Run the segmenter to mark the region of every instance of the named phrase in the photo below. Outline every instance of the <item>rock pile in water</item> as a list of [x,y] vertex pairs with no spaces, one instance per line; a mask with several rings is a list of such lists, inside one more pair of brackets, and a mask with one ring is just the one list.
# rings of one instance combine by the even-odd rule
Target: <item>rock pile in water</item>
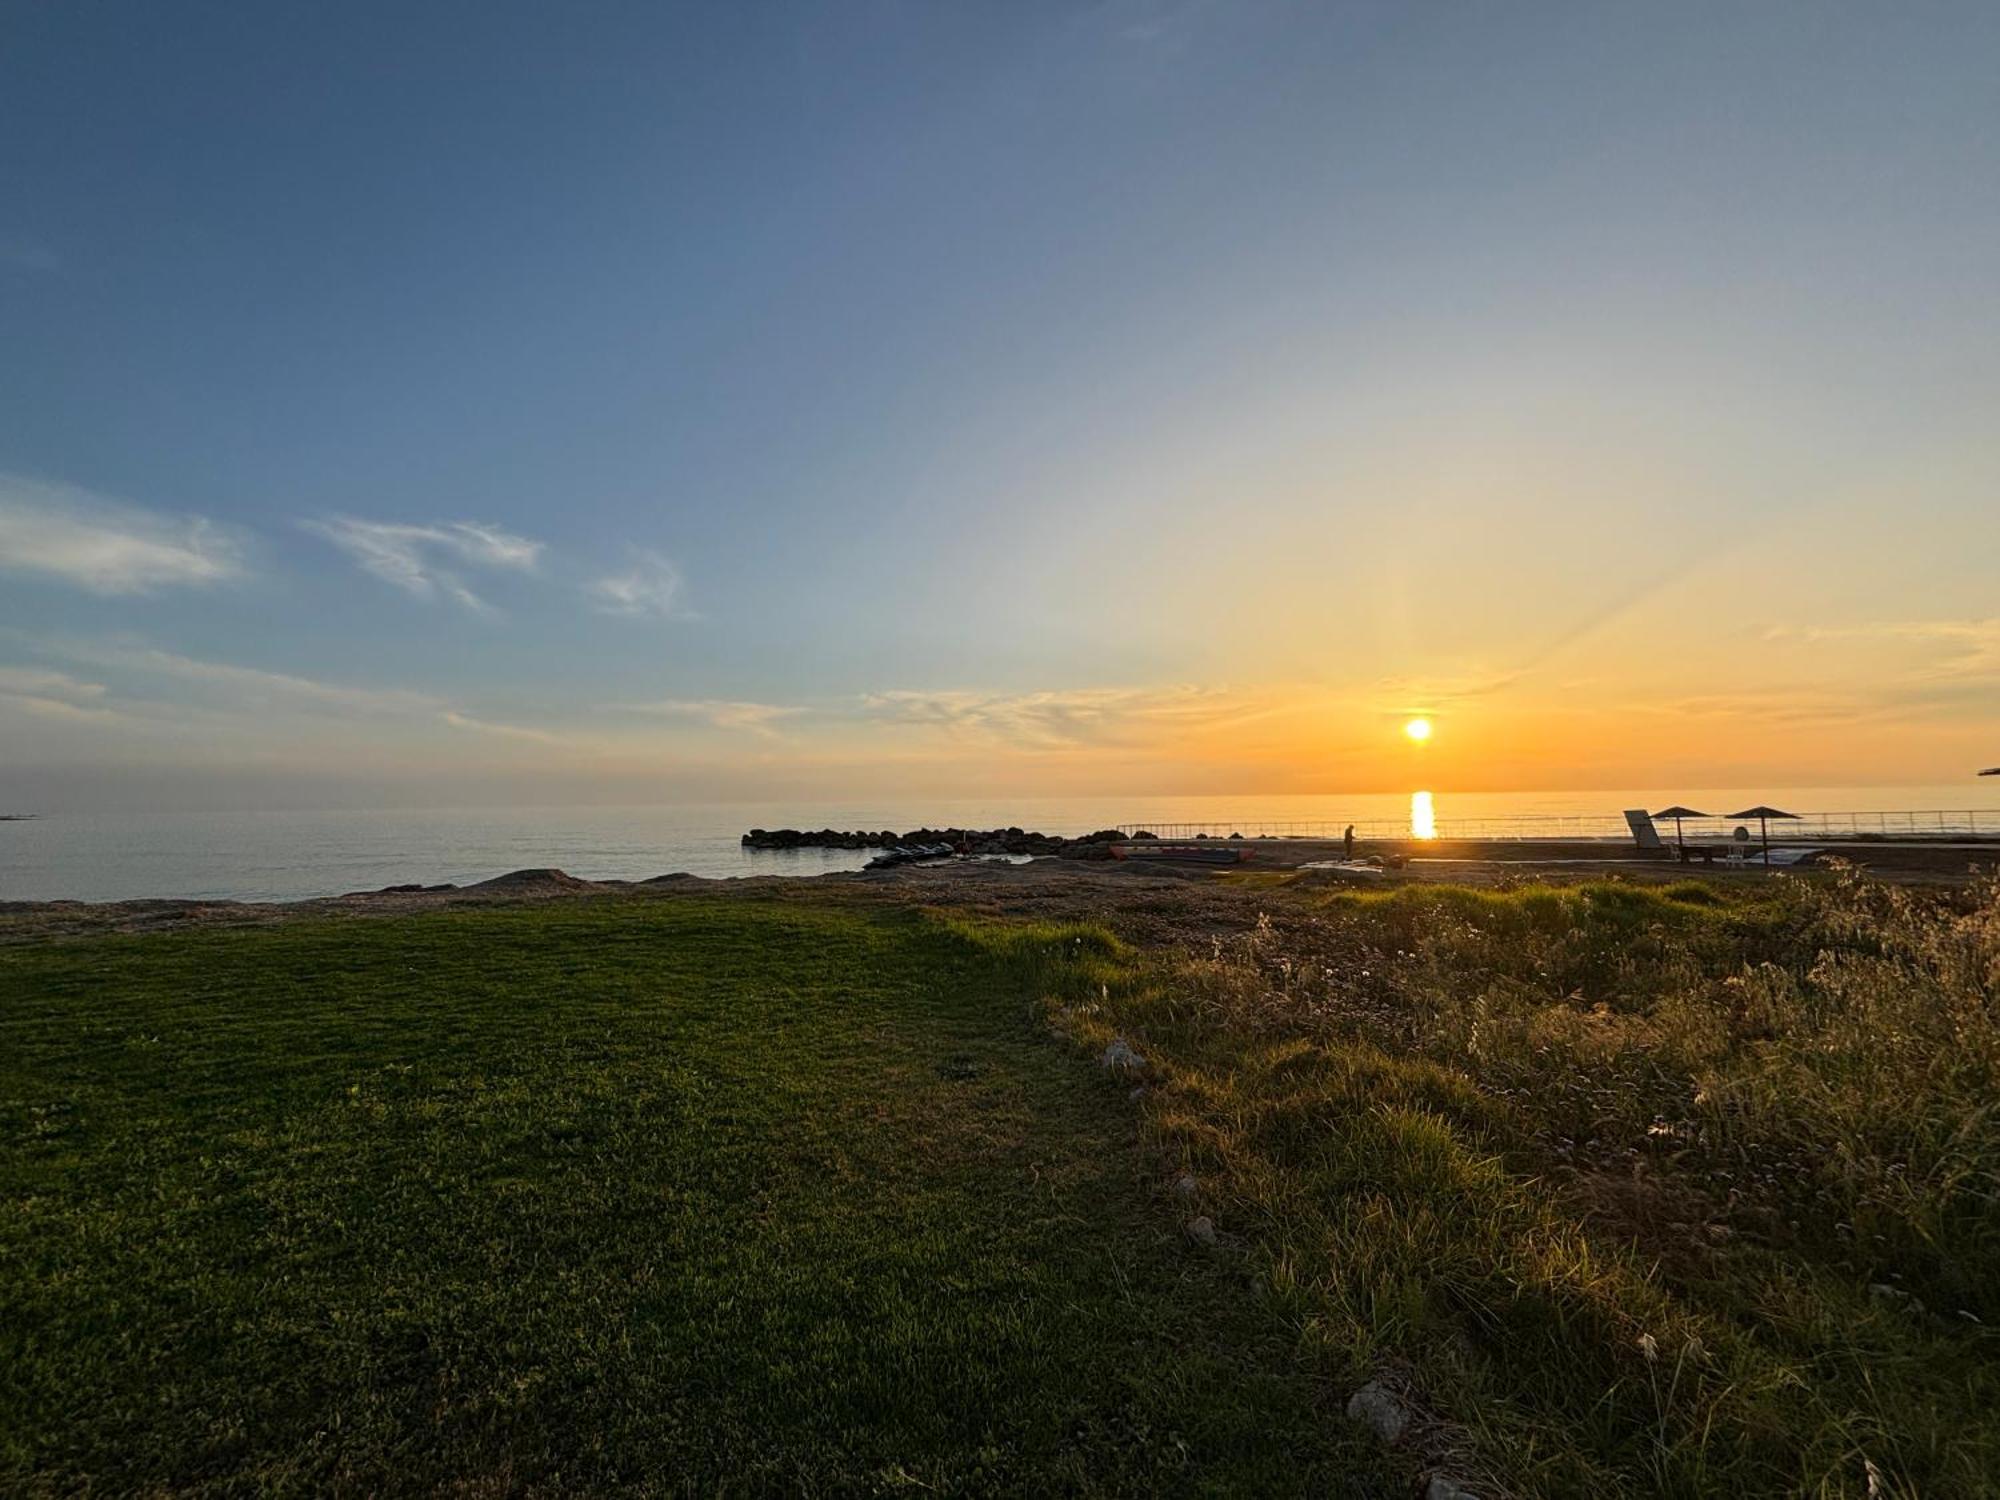
[[[779,850],[812,848],[889,850],[941,846],[971,854],[1056,855],[1085,858],[1091,852],[1107,853],[1111,843],[1126,841],[1126,836],[1114,829],[1105,829],[1074,839],[1011,827],[986,830],[926,827],[906,832],[822,829],[817,831],[752,829],[740,839],[746,849]],[[1144,832],[1130,836],[1141,841],[1153,835]]]

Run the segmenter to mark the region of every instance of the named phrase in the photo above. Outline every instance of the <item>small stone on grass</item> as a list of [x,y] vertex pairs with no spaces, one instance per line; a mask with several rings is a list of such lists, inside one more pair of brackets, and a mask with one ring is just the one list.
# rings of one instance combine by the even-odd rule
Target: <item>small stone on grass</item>
[[1356,1391],[1347,1404],[1345,1415],[1368,1426],[1383,1443],[1393,1445],[1401,1440],[1408,1428],[1409,1415],[1405,1407],[1391,1391],[1379,1382],[1371,1381]]
[[1109,1068],[1136,1071],[1144,1068],[1145,1060],[1121,1037],[1117,1037],[1107,1046],[1100,1059],[1101,1065]]

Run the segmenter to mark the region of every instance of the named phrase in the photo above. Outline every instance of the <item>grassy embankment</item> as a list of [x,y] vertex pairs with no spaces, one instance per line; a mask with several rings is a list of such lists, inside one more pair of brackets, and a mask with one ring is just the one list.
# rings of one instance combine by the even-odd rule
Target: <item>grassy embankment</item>
[[1321,1411],[1280,1322],[1244,1290],[1240,1269],[1188,1247],[1153,1197],[1126,1090],[1048,1042],[1009,954],[917,917],[680,900],[581,903],[0,948],[0,1491],[558,1492],[1155,1491],[1196,1485],[1258,1493],[1336,1487],[1376,1462],[1353,1432]]
[[1951,897],[1844,880],[1753,887],[1594,885],[1487,892],[1430,887],[1271,901],[1278,920],[1204,955],[1076,961],[1045,947],[1050,1012],[1087,1047],[1124,1035],[1159,1072],[1144,1109],[1155,1142],[1199,1179],[1201,1203],[1276,1291],[1310,1361],[1339,1388],[1382,1374],[1439,1425],[1416,1443],[1463,1454],[1526,1494],[2000,1494],[2000,886]]

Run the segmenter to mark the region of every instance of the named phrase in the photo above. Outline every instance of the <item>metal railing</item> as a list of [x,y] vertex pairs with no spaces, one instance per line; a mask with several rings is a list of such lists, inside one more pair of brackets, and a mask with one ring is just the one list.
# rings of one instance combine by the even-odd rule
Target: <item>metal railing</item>
[[[2000,811],[1988,810],[1911,810],[1812,813],[1767,824],[1772,844],[1845,840],[2000,840]],[[1593,814],[1435,819],[1435,837],[1440,840],[1596,840],[1632,838],[1622,812]],[[1350,824],[1347,820],[1252,820],[1233,822],[1140,822],[1116,825],[1127,836],[1144,831],[1167,840],[1283,838],[1339,839]],[[1352,819],[1357,840],[1390,840],[1415,838],[1410,819]],[[1682,835],[1707,842],[1729,838],[1744,820],[1721,818],[1683,819]],[[1671,820],[1655,820],[1662,838],[1672,841],[1677,833]],[[1746,820],[1754,838],[1759,834],[1755,820]]]

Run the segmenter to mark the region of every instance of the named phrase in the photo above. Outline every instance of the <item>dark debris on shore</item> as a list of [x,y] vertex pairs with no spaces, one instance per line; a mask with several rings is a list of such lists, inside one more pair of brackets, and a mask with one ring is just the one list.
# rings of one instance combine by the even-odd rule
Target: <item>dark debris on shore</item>
[[[948,847],[951,852],[964,854],[1087,857],[1129,837],[1117,829],[1103,829],[1074,839],[1015,827],[984,830],[927,827],[900,833],[894,831],[842,830],[753,829],[742,836],[741,845],[754,850],[830,849],[900,851]],[[1128,836],[1134,840],[1152,839],[1151,833],[1141,832]]]

